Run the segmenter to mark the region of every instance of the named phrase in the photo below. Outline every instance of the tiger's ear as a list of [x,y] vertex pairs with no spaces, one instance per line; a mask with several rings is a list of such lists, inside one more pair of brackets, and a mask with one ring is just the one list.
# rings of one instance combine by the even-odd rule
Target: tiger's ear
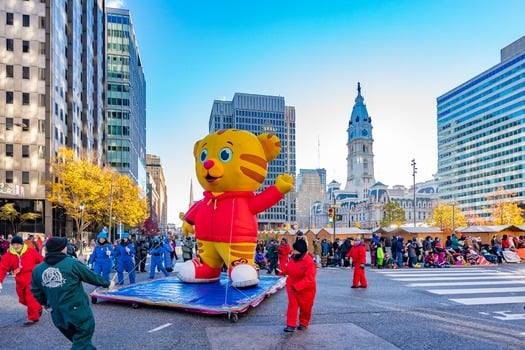
[[275,135],[267,133],[263,133],[258,136],[258,138],[264,150],[265,155],[268,162],[276,158],[281,150],[281,146],[280,139]]
[[193,154],[196,159],[197,157],[197,153],[199,148],[200,142],[203,140],[198,140],[200,141],[195,142],[193,150]]

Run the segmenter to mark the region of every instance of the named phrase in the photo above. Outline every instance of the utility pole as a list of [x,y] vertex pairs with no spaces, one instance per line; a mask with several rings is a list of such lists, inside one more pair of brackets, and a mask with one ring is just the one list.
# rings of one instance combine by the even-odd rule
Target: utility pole
[[417,172],[416,164],[415,159],[412,159],[411,164],[413,168],[413,212],[413,221],[414,229],[416,226],[416,188],[415,175]]

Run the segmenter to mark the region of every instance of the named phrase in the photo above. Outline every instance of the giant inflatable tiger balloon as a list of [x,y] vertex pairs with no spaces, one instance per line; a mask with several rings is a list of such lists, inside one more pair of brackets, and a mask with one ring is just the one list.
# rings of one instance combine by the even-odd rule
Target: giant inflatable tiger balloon
[[294,180],[290,174],[282,174],[277,177],[275,183],[257,194],[255,192],[263,183],[267,175],[267,164],[277,157],[281,149],[280,139],[273,134],[264,133],[257,136],[247,131],[234,129],[225,129],[209,134],[194,145],[195,169],[197,178],[204,190],[204,198],[194,204],[184,216],[184,225],[193,227],[198,245],[198,255],[192,260],[187,261],[180,266],[176,275],[185,283],[205,283],[218,281],[223,265],[227,266],[232,286],[241,288],[254,286],[259,283],[258,274],[254,264],[258,227],[256,215],[277,203],[287,193],[292,190]]

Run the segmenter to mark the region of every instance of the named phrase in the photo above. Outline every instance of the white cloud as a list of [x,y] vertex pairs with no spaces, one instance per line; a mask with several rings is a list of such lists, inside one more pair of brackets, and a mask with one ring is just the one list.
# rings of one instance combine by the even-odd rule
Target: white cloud
[[125,8],[126,5],[125,0],[108,0],[106,3],[106,7],[113,8],[117,8],[122,9],[120,8]]

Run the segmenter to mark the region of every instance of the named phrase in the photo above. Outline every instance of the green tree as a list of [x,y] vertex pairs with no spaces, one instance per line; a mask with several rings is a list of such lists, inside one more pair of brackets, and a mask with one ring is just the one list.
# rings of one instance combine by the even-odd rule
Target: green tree
[[456,229],[455,228],[459,227],[463,227],[467,226],[467,222],[466,218],[459,208],[455,205],[447,204],[441,204],[434,209],[433,217],[430,222],[431,226],[440,227],[444,232],[449,233]]
[[396,202],[396,203],[390,201],[385,204],[383,208],[384,216],[380,222],[381,227],[389,227],[395,224],[401,226],[405,219],[405,212],[403,208],[401,208],[400,204]]

